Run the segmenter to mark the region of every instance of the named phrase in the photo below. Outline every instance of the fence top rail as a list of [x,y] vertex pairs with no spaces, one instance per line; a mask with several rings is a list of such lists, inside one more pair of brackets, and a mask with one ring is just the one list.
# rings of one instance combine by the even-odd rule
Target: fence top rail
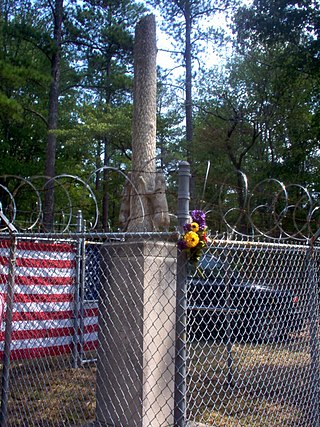
[[[175,231],[173,232],[119,232],[115,233],[105,232],[90,232],[56,233],[23,233],[17,232],[14,235],[17,240],[33,240],[51,242],[72,242],[76,243],[83,239],[88,244],[93,244],[111,242],[128,242],[134,240],[168,241],[175,242],[179,239],[179,233]],[[313,247],[316,251],[320,249],[320,245],[318,241],[315,242],[311,239],[304,242],[299,242],[294,240],[291,242],[281,240],[277,241],[274,240],[270,242],[265,239],[256,240],[242,237],[241,236],[235,239],[231,239],[226,236],[214,237],[208,239],[208,249],[212,248],[216,248],[224,250],[233,248],[240,249],[247,249],[256,250],[271,249],[286,250],[290,249],[295,250],[299,249],[308,250]],[[8,232],[1,232],[0,239],[8,239],[12,238],[12,234]]]
[[[107,239],[117,241],[124,241],[131,238],[141,238],[148,239],[163,238],[176,240],[180,234],[176,231],[170,232],[96,232],[92,231],[90,232],[68,232],[60,233],[56,232],[48,233],[24,233],[19,232],[15,233],[16,238],[32,239],[45,240],[66,240],[70,241],[70,239],[78,240],[79,238],[90,239]],[[0,232],[0,238],[8,238],[13,234],[6,232]]]
[[[300,243],[302,242],[284,242],[280,240],[271,242],[260,240],[262,241],[246,240],[242,240],[222,239],[216,240],[216,239],[211,242],[211,246],[220,248],[222,249],[228,247],[229,250],[231,246],[238,247],[240,246],[244,248],[260,249],[264,248],[285,249],[303,249],[307,250],[310,249],[310,242]],[[319,245],[314,245],[314,247],[319,249],[320,247]]]

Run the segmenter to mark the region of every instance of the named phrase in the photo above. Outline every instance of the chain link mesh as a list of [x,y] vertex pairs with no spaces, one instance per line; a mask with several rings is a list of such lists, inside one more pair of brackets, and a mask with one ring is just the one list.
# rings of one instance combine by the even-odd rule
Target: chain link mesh
[[317,336],[310,337],[310,311],[317,311],[317,306],[310,306],[311,289],[311,282],[307,271],[310,261],[316,262],[320,253],[315,249],[311,256],[308,247],[260,243],[219,241],[214,243],[208,250],[210,265],[203,264],[204,269],[199,278],[188,282],[189,297],[188,384],[188,419],[199,421],[207,425],[222,426],[318,426],[317,400],[314,391],[318,389],[318,355],[312,360],[312,349],[317,352]]
[[[243,241],[215,240],[210,244],[196,271],[187,270],[185,294],[177,294],[177,258],[175,241],[167,234],[137,236],[123,235],[115,236],[82,233],[63,238],[56,235],[40,237],[15,236],[15,245],[9,237],[0,240],[0,265],[1,293],[6,299],[2,316],[0,348],[2,359],[2,397],[1,406],[3,426],[79,427],[112,425],[145,426],[193,425],[224,426],[319,426],[318,288],[319,248],[310,246]],[[12,326],[8,325],[10,305],[8,287],[13,282]],[[5,344],[8,337],[11,341],[10,352]],[[176,320],[182,324],[187,329],[176,327]],[[4,381],[9,366],[9,382]]]

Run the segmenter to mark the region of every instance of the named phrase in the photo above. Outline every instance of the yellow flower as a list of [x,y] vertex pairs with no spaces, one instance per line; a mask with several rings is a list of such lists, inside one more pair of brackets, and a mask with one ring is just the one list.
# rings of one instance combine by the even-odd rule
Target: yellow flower
[[189,231],[184,235],[184,239],[188,248],[192,248],[197,246],[199,242],[199,238],[198,234],[193,231]]
[[194,232],[198,232],[199,230],[199,224],[196,222],[192,222],[191,225],[191,230]]

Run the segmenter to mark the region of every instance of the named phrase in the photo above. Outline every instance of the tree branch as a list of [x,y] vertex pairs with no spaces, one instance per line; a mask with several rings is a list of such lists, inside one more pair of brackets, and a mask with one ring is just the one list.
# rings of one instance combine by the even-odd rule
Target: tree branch
[[38,117],[45,123],[46,127],[48,127],[48,122],[47,120],[43,115],[32,109],[27,107],[23,107],[24,109],[24,111],[31,113],[37,116]]

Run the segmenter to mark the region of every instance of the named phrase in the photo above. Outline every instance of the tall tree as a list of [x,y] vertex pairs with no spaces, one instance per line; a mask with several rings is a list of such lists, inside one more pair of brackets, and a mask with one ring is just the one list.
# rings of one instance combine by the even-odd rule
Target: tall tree
[[249,50],[258,46],[263,49],[269,49],[270,47],[281,46],[284,52],[284,56],[290,54],[292,68],[310,74],[319,75],[320,63],[320,3],[316,0],[284,0],[280,2],[276,2],[272,0],[254,0],[250,6],[243,6],[236,14],[234,20],[235,25],[234,29],[237,35],[238,47],[242,50]]
[[[52,42],[53,46],[52,53],[50,57],[51,73],[51,80],[49,94],[48,119],[48,132],[46,153],[45,174],[49,179],[55,176],[56,148],[57,136],[55,132],[58,127],[58,113],[60,89],[61,61],[62,28],[63,18],[63,0],[55,0],[54,4],[49,3],[52,10],[53,24],[53,37]],[[54,186],[52,182],[46,187],[44,207],[44,215],[43,222],[46,230],[51,230],[53,226],[54,214]]]
[[305,152],[314,160],[315,146],[319,142],[320,88],[320,3],[315,0],[303,0],[299,1],[287,0],[276,2],[269,0],[254,0],[251,5],[240,8],[234,19],[234,29],[237,41],[237,51],[242,53],[248,58],[255,56],[258,50],[264,57],[261,64],[264,68],[268,67],[270,76],[277,75],[278,79],[274,86],[274,99],[280,93],[285,93],[287,88],[288,92],[286,97],[282,97],[281,108],[285,110],[283,116],[275,126],[278,137],[278,154],[285,161],[281,162],[287,166],[295,164],[297,172],[302,173],[301,180],[307,173],[311,174],[315,167],[306,168],[308,161],[304,157]]
[[[29,102],[24,99],[22,109],[26,113],[34,115],[45,127],[45,133],[42,138],[47,140],[45,144],[42,139],[41,143],[46,145],[45,155],[41,157],[41,161],[44,166],[42,171],[49,179],[55,175],[56,155],[57,145],[58,109],[60,102],[59,98],[61,94],[60,83],[62,60],[66,63],[66,57],[63,58],[62,45],[63,18],[65,10],[63,0],[55,0],[55,2],[38,0],[40,1],[22,3],[16,19],[12,20],[10,27],[11,33],[18,46],[21,39],[28,53],[33,54],[33,67],[45,70],[49,75],[49,80],[36,83],[42,83],[42,91],[40,100],[35,98],[34,88],[29,87],[27,93],[24,87],[23,91],[30,98]],[[46,187],[45,195],[43,224],[45,229],[51,229],[53,222],[54,198],[54,189],[52,183]],[[13,58],[11,65],[18,58]],[[21,88],[26,85],[20,82]],[[36,91],[38,96],[39,87]]]
[[[33,28],[40,33],[44,34],[44,30],[41,26],[35,13],[34,6],[29,2],[22,2],[13,0],[0,3],[0,109],[1,169],[2,173],[18,173],[26,174],[43,172],[43,146],[46,135],[46,118],[43,114],[47,106],[46,88],[50,81],[50,70],[44,57],[37,47],[26,40],[27,29]],[[17,160],[20,164],[17,169]]]
[[[82,84],[86,95],[91,97],[92,101],[108,115],[112,108],[117,108],[122,104],[127,104],[132,98],[133,37],[134,27],[145,10],[144,5],[126,0],[111,0],[102,2],[98,0],[88,0],[82,7],[78,7],[76,17],[69,23],[69,30],[70,38],[77,47],[84,64],[83,71],[84,78]],[[100,176],[103,175],[102,185],[103,189],[102,215],[103,229],[107,231],[109,222],[109,190],[108,185],[109,175],[108,168],[115,149],[118,150],[119,146],[118,141],[112,138],[112,132],[105,132],[101,140],[97,142],[97,159],[103,158],[103,164],[105,168],[102,174],[97,174],[97,188],[101,183]]]
[[184,87],[185,93],[185,97],[186,149],[187,159],[191,164],[192,160],[190,153],[193,137],[193,94],[192,90],[194,73],[194,69],[193,64],[194,60],[201,49],[201,41],[216,40],[219,34],[212,24],[204,26],[201,25],[201,20],[211,20],[216,13],[224,11],[230,7],[232,0],[220,0],[216,1],[208,0],[150,0],[149,3],[159,8],[164,20],[164,28],[172,37],[177,48],[174,55],[182,57],[182,64],[185,69]]
[[[132,111],[133,36],[134,26],[145,10],[145,6],[126,0],[88,0],[83,2],[36,0],[32,1],[4,0],[0,5],[0,151],[2,159],[1,170],[6,173],[43,174],[45,167],[45,148],[48,148],[46,174],[51,177],[55,172],[74,171],[82,176],[103,165],[124,166],[131,155],[131,137],[129,124]],[[104,230],[108,221],[107,207],[109,191],[107,185],[108,178],[105,171],[105,180],[97,173],[97,190],[100,197],[100,187],[104,186]],[[52,199],[48,198],[46,224],[50,229],[52,222]],[[21,162],[18,169],[16,159]]]
[[239,56],[231,62],[224,75],[220,77],[217,85],[218,72],[214,69],[207,76],[205,84],[201,81],[202,99],[196,116],[197,124],[197,131],[195,135],[194,165],[199,181],[197,194],[202,194],[203,180],[205,173],[206,161],[211,161],[212,166],[204,199],[218,203],[219,187],[226,181],[231,180],[233,187],[228,196],[237,195],[236,205],[231,207],[244,208],[244,185],[243,176],[239,171],[244,172],[249,178],[252,185],[268,177],[273,177],[288,183],[297,183],[311,186],[318,191],[319,185],[318,175],[319,171],[319,161],[317,153],[319,144],[318,129],[314,124],[315,114],[313,95],[313,80],[300,73],[300,79],[291,79],[283,61],[282,50],[271,49],[267,52],[250,50],[250,55]]

